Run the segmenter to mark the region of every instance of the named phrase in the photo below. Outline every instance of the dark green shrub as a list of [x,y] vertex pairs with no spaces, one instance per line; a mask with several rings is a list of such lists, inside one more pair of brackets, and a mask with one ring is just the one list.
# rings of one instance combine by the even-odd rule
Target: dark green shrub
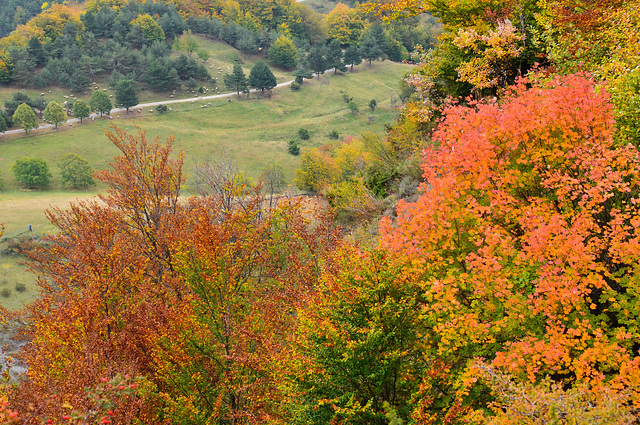
[[288,152],[291,154],[296,156],[299,155],[300,151],[300,149],[296,140],[290,140],[288,144]]
[[310,134],[308,130],[304,128],[300,128],[298,131],[298,133],[299,137],[303,140],[307,140],[310,138]]

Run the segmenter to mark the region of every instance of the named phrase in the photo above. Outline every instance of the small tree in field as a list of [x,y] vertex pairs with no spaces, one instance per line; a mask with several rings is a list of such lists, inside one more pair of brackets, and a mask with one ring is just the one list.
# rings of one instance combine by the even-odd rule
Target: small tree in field
[[137,105],[139,103],[133,81],[129,80],[122,80],[115,86],[116,106],[126,108],[128,114],[130,107]]
[[240,64],[234,64],[233,70],[232,74],[225,74],[224,78],[224,82],[227,88],[231,90],[236,91],[238,98],[241,91],[246,93],[248,90],[248,82]]
[[249,81],[249,85],[257,89],[260,89],[263,94],[265,90],[270,90],[277,86],[277,82],[276,78],[270,68],[266,65],[264,61],[258,61],[250,71]]
[[95,185],[95,182],[93,178],[93,170],[85,159],[78,155],[73,153],[68,153],[62,157],[58,165],[59,165],[61,172],[61,179],[63,187],[73,189],[85,189]]
[[47,106],[44,111],[44,115],[45,121],[49,122],[54,124],[57,129],[59,124],[65,122],[67,117],[66,113],[62,107],[59,103],[55,101],[51,101]]
[[2,114],[0,114],[0,132],[4,133],[8,128],[7,124]]
[[112,106],[111,100],[109,98],[104,92],[100,91],[95,91],[92,95],[89,103],[92,110],[100,113],[101,118],[103,114],[109,114],[111,110]]
[[85,118],[89,117],[90,113],[90,111],[89,107],[84,101],[80,100],[77,100],[73,107],[73,112],[75,117],[80,119],[80,123]]
[[19,159],[12,165],[11,169],[14,174],[15,179],[28,189],[37,189],[49,187],[51,175],[49,171],[47,163],[41,159],[24,157]]
[[24,129],[27,134],[30,130],[38,127],[36,115],[31,107],[25,103],[21,103],[15,111],[13,115],[13,119],[14,123],[19,125],[20,127]]

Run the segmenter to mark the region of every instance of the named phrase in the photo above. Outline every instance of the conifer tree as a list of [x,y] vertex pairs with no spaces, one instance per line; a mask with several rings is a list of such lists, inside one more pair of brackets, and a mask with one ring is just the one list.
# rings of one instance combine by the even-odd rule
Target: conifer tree
[[232,74],[225,74],[224,78],[224,82],[227,88],[231,90],[236,91],[238,98],[241,91],[244,93],[248,91],[248,81],[245,75],[241,66],[237,62],[234,66]]
[[249,85],[257,89],[260,89],[263,94],[265,90],[270,90],[277,86],[277,82],[276,78],[270,68],[266,65],[264,61],[258,61],[250,71],[249,80]]

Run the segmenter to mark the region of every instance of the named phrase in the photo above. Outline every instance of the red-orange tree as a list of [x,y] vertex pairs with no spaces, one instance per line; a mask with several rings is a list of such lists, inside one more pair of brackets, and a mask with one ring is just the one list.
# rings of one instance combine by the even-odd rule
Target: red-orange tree
[[445,117],[434,136],[437,146],[424,151],[424,193],[416,203],[399,203],[397,222],[385,221],[382,234],[383,247],[405,258],[408,273],[421,276],[426,304],[422,311],[421,325],[425,330],[424,355],[438,360],[438,369],[426,374],[412,415],[420,423],[463,421],[484,415],[486,390],[477,382],[470,364],[478,357],[521,383],[538,382],[547,376],[565,386],[584,385],[597,391],[603,385],[614,391],[639,390],[638,323],[640,307],[637,301],[640,209],[640,154],[634,146],[617,144],[613,138],[612,108],[605,86],[597,87],[588,76],[576,75],[555,79],[544,87],[517,86],[499,103],[481,103],[470,107],[452,106],[445,111]]
[[287,334],[295,328],[294,308],[311,289],[319,271],[318,263],[329,247],[337,246],[337,234],[324,218],[305,212],[299,201],[284,200],[275,208],[268,208],[258,189],[250,189],[234,175],[225,183],[235,202],[216,196],[179,200],[182,160],[171,158],[171,138],[164,145],[148,141],[143,131],[133,136],[117,128],[106,135],[121,151],[111,170],[98,175],[109,187],[107,195],[101,197],[102,202],[87,202],[72,206],[69,211],[53,211],[48,215],[61,232],[39,245],[31,255],[43,292],[40,299],[29,309],[25,318],[31,343],[22,355],[29,369],[26,376],[10,395],[10,407],[37,420],[60,421],[67,413],[65,405],[81,412],[96,409],[86,388],[99,388],[103,379],[127,373],[138,378],[139,391],[117,399],[110,418],[115,422],[209,424],[278,422],[283,415],[281,381],[284,375]]

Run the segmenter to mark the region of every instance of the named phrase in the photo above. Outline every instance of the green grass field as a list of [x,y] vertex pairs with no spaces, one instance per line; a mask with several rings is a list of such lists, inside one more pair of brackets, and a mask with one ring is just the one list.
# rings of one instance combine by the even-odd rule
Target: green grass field
[[[0,251],[6,248],[6,238],[53,233],[55,229],[46,219],[43,211],[53,206],[64,207],[75,200],[90,197],[106,188],[99,183],[95,190],[87,192],[62,191],[57,161],[64,153],[73,152],[85,157],[95,170],[106,169],[118,151],[103,134],[111,123],[133,133],[137,126],[146,131],[148,138],[175,136],[174,149],[184,151],[184,170],[188,181],[182,193],[189,196],[192,166],[224,157],[232,158],[249,177],[256,179],[272,164],[278,164],[284,169],[287,184],[291,184],[300,158],[287,153],[287,141],[297,138],[298,129],[307,128],[311,136],[309,140],[298,140],[302,150],[333,142],[327,135],[335,129],[342,139],[346,136],[358,137],[363,131],[382,132],[385,124],[391,123],[398,115],[397,87],[400,77],[411,67],[386,61],[360,65],[344,75],[325,74],[320,79],[306,80],[299,92],[286,87],[276,90],[271,98],[247,97],[201,101],[170,105],[173,110],[162,115],[146,110],[142,113],[114,114],[113,119],[99,119],[30,135],[0,135],[0,170],[4,183],[0,196],[0,221],[5,223],[5,237],[0,242]],[[15,309],[35,295],[35,278],[21,269],[15,256],[0,256],[0,305]],[[45,191],[26,191],[19,188],[10,170],[11,165],[22,155],[46,159],[53,176],[51,188]],[[359,105],[360,111],[352,115],[343,99],[343,94],[347,94]],[[223,63],[225,47],[212,42],[212,47],[221,49],[213,63]],[[370,99],[376,99],[378,107],[374,113],[368,107]],[[15,283],[24,283],[27,289],[23,292],[15,291]],[[4,286],[11,290],[10,297],[4,297],[1,292]],[[30,223],[34,233],[27,233]],[[281,73],[279,80],[289,79]]]

